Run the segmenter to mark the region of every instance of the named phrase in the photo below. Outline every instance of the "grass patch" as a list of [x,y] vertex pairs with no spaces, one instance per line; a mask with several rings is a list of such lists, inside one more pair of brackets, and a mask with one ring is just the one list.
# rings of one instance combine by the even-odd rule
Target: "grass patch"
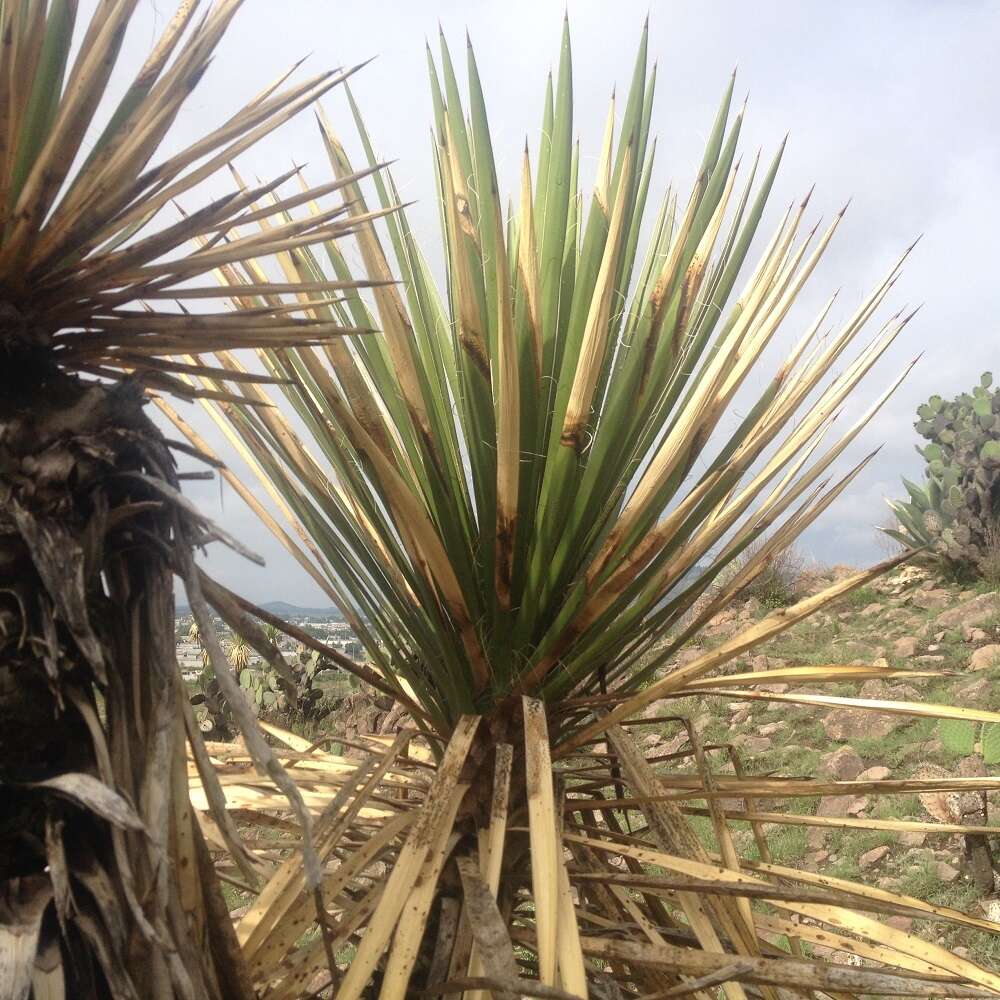
[[781,764],[780,768],[783,773],[792,774],[813,775],[818,772],[820,761],[823,755],[821,750],[795,744],[781,748],[780,757]]
[[886,765],[894,771],[926,755],[926,749],[921,745],[935,738],[936,719],[919,719],[881,738],[869,737],[857,738],[848,742],[866,763]]
[[886,819],[901,820],[920,815],[921,807],[918,794],[910,795],[889,795],[877,799],[871,811],[872,817],[880,819]]
[[[806,827],[786,825],[778,825],[767,831],[766,838],[769,850],[775,863],[788,864],[801,860],[808,851],[808,831]],[[756,842],[752,841],[747,852],[747,859],[752,860],[760,860],[760,854]]]
[[720,849],[711,818],[706,816],[698,816],[688,815],[687,819],[702,845],[709,853],[718,853]]
[[924,860],[909,866],[901,875],[899,886],[900,893],[924,900],[930,900],[939,893],[944,884],[937,873],[936,861]]
[[884,597],[871,586],[863,586],[851,591],[838,601],[835,606],[837,610],[859,610],[873,603],[880,603],[884,601]]

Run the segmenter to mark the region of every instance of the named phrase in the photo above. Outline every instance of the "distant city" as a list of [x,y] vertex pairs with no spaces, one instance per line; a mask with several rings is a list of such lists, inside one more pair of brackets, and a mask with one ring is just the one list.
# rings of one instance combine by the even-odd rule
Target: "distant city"
[[[338,607],[314,608],[303,607],[280,601],[273,601],[260,605],[262,609],[280,617],[308,632],[326,645],[332,646],[351,659],[358,661],[364,659],[364,651],[353,630]],[[193,680],[202,670],[202,649],[198,641],[190,637],[190,631],[193,620],[189,606],[178,603],[175,614],[176,654],[185,680]],[[286,636],[281,636],[276,643],[283,652],[293,652],[299,644]],[[216,618],[216,624],[222,634],[228,634],[228,628]],[[251,666],[260,660],[254,652],[250,661]]]

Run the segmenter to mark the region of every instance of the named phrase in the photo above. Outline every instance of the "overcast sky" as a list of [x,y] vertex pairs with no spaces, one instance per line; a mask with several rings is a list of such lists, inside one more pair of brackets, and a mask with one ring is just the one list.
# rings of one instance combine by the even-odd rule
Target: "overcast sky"
[[[717,102],[733,66],[738,66],[737,94],[751,94],[742,148],[771,152],[787,130],[792,135],[772,199],[772,218],[815,181],[814,218],[831,216],[849,196],[853,200],[844,224],[812,283],[811,303],[841,287],[841,320],[914,237],[924,234],[892,296],[892,311],[908,303],[925,307],[878,367],[854,402],[857,414],[907,361],[922,352],[922,360],[841,467],[882,442],[877,460],[802,541],[803,551],[821,561],[864,564],[880,557],[873,525],[885,517],[883,497],[899,495],[899,475],[920,476],[912,411],[932,392],[954,395],[995,364],[1000,296],[996,246],[1000,223],[1000,72],[1000,3],[994,2],[653,2],[569,0],[575,72],[576,124],[584,150],[581,177],[590,184],[611,86],[627,87],[643,18],[650,13],[650,56],[660,64],[653,128],[660,140],[653,188],[660,192],[671,179],[688,191]],[[410,219],[424,244],[439,245],[427,130],[431,119],[424,48],[425,37],[435,40],[439,20],[459,62],[467,28],[476,47],[502,179],[513,179],[524,137],[537,131],[545,76],[558,54],[563,4],[541,0],[493,2],[335,2],[331,0],[248,0],[176,129],[181,139],[222,120],[296,59],[309,54],[303,73],[379,57],[356,77],[354,86],[381,155],[398,159],[394,173],[405,200],[417,200]],[[190,492],[208,512],[267,558],[266,571],[221,552],[208,557],[213,570],[252,599],[316,603],[321,595],[228,489],[194,483]],[[267,176],[287,167],[290,158],[311,164],[310,180],[326,179],[312,117],[303,116],[240,161],[247,173]],[[128,44],[138,58],[174,7],[170,0],[146,0]],[[341,99],[330,99],[328,109],[345,135],[351,130]]]

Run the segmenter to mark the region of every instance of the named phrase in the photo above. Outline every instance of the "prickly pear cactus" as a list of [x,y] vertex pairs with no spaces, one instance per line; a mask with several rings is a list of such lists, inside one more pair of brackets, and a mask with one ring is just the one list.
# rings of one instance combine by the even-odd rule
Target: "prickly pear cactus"
[[935,395],[918,408],[915,429],[929,443],[917,449],[926,462],[925,480],[922,486],[903,480],[910,500],[889,502],[899,524],[898,530],[888,529],[887,533],[907,546],[928,547],[936,556],[956,569],[979,574],[987,572],[987,565],[1000,557],[1000,389],[992,389],[992,375],[987,371],[972,391],[947,401]]
[[[240,687],[255,714],[262,715],[286,712],[290,707],[288,697],[282,689],[277,673],[267,664],[261,662],[245,667],[239,673]],[[297,714],[304,718],[313,714],[323,696],[322,691],[313,684],[319,673],[329,669],[336,669],[334,664],[316,652],[300,647],[295,657],[286,657],[296,679]]]
[[[244,650],[237,636],[230,648],[230,665],[237,675],[241,691],[254,715],[282,715],[290,710],[289,698],[279,681],[277,673],[266,663],[251,657],[247,645]],[[235,724],[207,657],[203,653],[203,667],[190,700],[194,708],[195,718],[203,732],[215,734],[219,739],[229,739],[235,732]],[[296,684],[297,707],[295,713],[296,718],[308,718],[316,713],[323,699],[323,691],[314,683],[322,671],[337,669],[334,663],[300,644],[294,656],[286,656],[286,661],[292,669]],[[270,642],[277,644],[280,631],[265,623],[262,629]],[[234,656],[233,649],[242,649],[243,656]],[[192,638],[200,642],[200,637],[193,631]]]

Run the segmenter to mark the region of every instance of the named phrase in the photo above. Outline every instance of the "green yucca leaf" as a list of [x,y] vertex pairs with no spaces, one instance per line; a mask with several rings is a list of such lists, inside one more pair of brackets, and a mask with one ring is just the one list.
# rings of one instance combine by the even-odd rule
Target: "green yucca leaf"
[[[829,471],[899,382],[838,438],[823,441],[835,416],[911,317],[886,319],[870,347],[840,363],[878,308],[898,274],[900,261],[829,335],[832,297],[798,337],[775,372],[752,378],[835,232],[843,212],[822,232],[803,233],[809,198],[787,210],[755,264],[746,267],[785,148],[743,167],[738,151],[745,112],[732,113],[733,79],[725,88],[690,196],[650,193],[655,142],[651,127],[655,69],[649,71],[644,30],[623,109],[613,100],[591,190],[573,138],[573,68],[567,24],[557,71],[546,87],[535,172],[525,148],[518,192],[502,195],[477,61],[468,48],[466,99],[443,37],[438,62],[428,50],[446,284],[439,290],[387,169],[362,179],[325,117],[320,124],[334,173],[341,178],[367,279],[385,283],[308,314],[383,332],[348,344],[257,352],[301,423],[256,405],[274,393],[219,379],[209,387],[244,396],[246,405],[203,403],[257,474],[301,540],[290,550],[346,611],[386,682],[416,699],[435,728],[449,733],[462,712],[496,710],[522,692],[546,699],[591,696],[606,679],[627,695],[650,678],[731,592],[723,572],[763,534],[768,539],[737,576],[741,585],[843,493],[867,459],[834,481]],[[328,242],[325,261],[309,247],[278,253],[288,281],[356,277],[340,249]],[[369,170],[380,164],[354,96],[347,94]],[[257,271],[245,264],[222,275],[236,297]],[[222,355],[220,367],[236,372],[235,358]],[[730,419],[739,394],[740,419]]]
[[[9,198],[16,199],[20,193],[28,170],[38,153],[51,126],[57,109],[72,38],[77,7],[66,0],[56,0],[47,17],[41,50],[31,88],[9,190]],[[36,9],[43,10],[43,6],[39,4]]]

